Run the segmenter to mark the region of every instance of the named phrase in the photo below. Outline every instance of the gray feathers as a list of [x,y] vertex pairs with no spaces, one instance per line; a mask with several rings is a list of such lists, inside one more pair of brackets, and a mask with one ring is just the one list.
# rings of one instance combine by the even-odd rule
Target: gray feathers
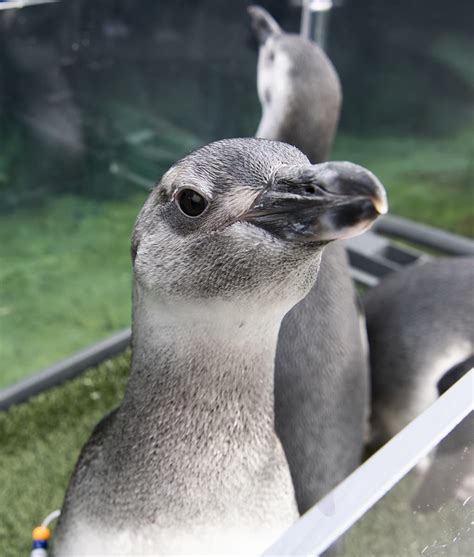
[[[212,143],[178,162],[164,175],[139,214],[133,236],[134,272],[131,376],[120,408],[97,427],[82,452],[67,493],[55,543],[55,557],[117,554],[222,553],[229,549],[244,554],[260,552],[297,518],[297,509],[290,471],[274,425],[274,362],[280,322],[285,314],[308,293],[318,272],[324,242],[288,239],[286,234],[267,231],[255,217],[266,199],[264,212],[281,211],[280,200],[285,200],[285,209],[306,225],[307,207],[322,202],[321,210],[312,210],[314,223],[322,218],[337,196],[314,187],[308,192],[308,184],[298,177],[315,177],[330,190],[335,186],[347,203],[361,204],[361,192],[368,186],[363,202],[384,194],[378,181],[367,171],[349,163],[332,163],[329,178],[326,165],[312,166],[298,150],[285,144],[256,139],[234,139]],[[207,199],[208,205],[199,218],[188,218],[179,207],[179,192],[184,187]],[[283,184],[275,177],[284,166],[292,167]],[[342,185],[349,169],[357,187]],[[282,230],[289,225],[284,217],[278,223]],[[326,272],[337,273],[339,269],[328,266]]]
[[385,442],[438,397],[438,383],[449,369],[474,354],[474,258],[450,258],[411,267],[389,276],[367,294],[364,303],[366,313],[372,375],[372,417],[374,444],[379,445]]
[[316,285],[305,298],[283,319],[276,356],[275,398],[276,428],[285,450],[290,467],[300,512],[307,510],[359,465],[368,423],[368,367],[360,336],[358,317],[351,278],[348,273],[344,247],[337,242],[325,248]]
[[[298,36],[285,34],[276,40],[274,48],[281,48],[283,53],[292,61],[289,71],[292,88],[288,101],[288,112],[279,134],[279,140],[296,146],[307,155],[312,162],[319,162],[328,159],[337,129],[342,100],[341,88],[338,77],[330,61],[317,45]],[[258,136],[265,137],[262,132]]]

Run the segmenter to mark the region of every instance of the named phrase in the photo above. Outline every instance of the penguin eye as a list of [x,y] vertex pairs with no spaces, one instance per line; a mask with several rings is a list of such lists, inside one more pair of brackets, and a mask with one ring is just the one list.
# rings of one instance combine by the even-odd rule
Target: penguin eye
[[208,206],[208,200],[196,191],[192,189],[182,189],[176,196],[175,200],[179,208],[186,216],[194,218],[200,216],[205,211]]

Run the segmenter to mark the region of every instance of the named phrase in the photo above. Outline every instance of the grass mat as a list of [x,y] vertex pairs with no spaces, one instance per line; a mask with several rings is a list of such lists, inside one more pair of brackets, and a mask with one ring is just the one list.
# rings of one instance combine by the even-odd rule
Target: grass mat
[[81,448],[90,434],[95,424],[121,400],[126,382],[129,364],[129,355],[125,354],[106,362],[77,379],[36,397],[29,402],[0,413],[0,551],[1,557],[17,557],[29,555],[31,530],[50,512],[61,507],[65,489]]
[[133,223],[147,194],[141,192],[125,200],[101,203],[72,196],[60,196],[44,206],[26,209],[0,219],[0,237],[7,239],[0,247],[0,339],[0,388],[13,383],[31,372],[47,366],[129,325],[131,310],[131,279],[130,240]]
[[[31,529],[51,511],[61,506],[66,486],[81,447],[100,418],[120,402],[125,387],[129,363],[129,354],[124,354],[106,362],[77,379],[38,396],[27,403],[0,414],[0,545],[2,557],[17,557],[29,555]],[[352,528],[346,537],[342,556],[347,557],[400,557],[444,555],[468,557],[471,553],[472,538],[469,533],[473,519],[472,510],[453,502],[431,515],[413,514],[409,508],[409,498],[412,493],[415,480],[412,474],[406,478]]]

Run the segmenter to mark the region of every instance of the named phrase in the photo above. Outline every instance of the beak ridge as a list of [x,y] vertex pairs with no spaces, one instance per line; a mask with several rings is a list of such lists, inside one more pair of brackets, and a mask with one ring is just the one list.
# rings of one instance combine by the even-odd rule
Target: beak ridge
[[243,218],[281,238],[298,242],[327,242],[357,235],[369,228],[379,215],[387,213],[388,208],[387,197],[384,187],[372,173],[363,167],[347,162],[330,162],[317,165],[282,165],[274,173],[268,184]]

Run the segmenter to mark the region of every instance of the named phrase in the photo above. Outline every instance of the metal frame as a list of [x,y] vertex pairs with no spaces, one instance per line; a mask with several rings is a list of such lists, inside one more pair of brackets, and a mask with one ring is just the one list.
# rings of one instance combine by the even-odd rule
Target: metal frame
[[15,9],[19,9],[31,6],[43,4],[54,3],[61,1],[59,0],[0,0],[0,11],[2,10]]
[[325,50],[326,47],[330,12],[334,5],[333,0],[302,0],[302,10],[300,32],[301,35],[306,38],[314,41],[319,45],[321,49]]
[[374,225],[373,230],[389,236],[394,236],[406,241],[413,242],[425,247],[451,255],[456,255],[460,256],[467,255],[471,256],[474,255],[474,241],[470,239],[400,217],[392,215],[385,215],[376,221]]
[[10,406],[24,402],[31,397],[78,376],[85,371],[122,352],[127,348],[130,342],[131,332],[128,328],[113,335],[65,359],[50,367],[46,368],[11,386],[0,390],[0,410],[7,410]]

